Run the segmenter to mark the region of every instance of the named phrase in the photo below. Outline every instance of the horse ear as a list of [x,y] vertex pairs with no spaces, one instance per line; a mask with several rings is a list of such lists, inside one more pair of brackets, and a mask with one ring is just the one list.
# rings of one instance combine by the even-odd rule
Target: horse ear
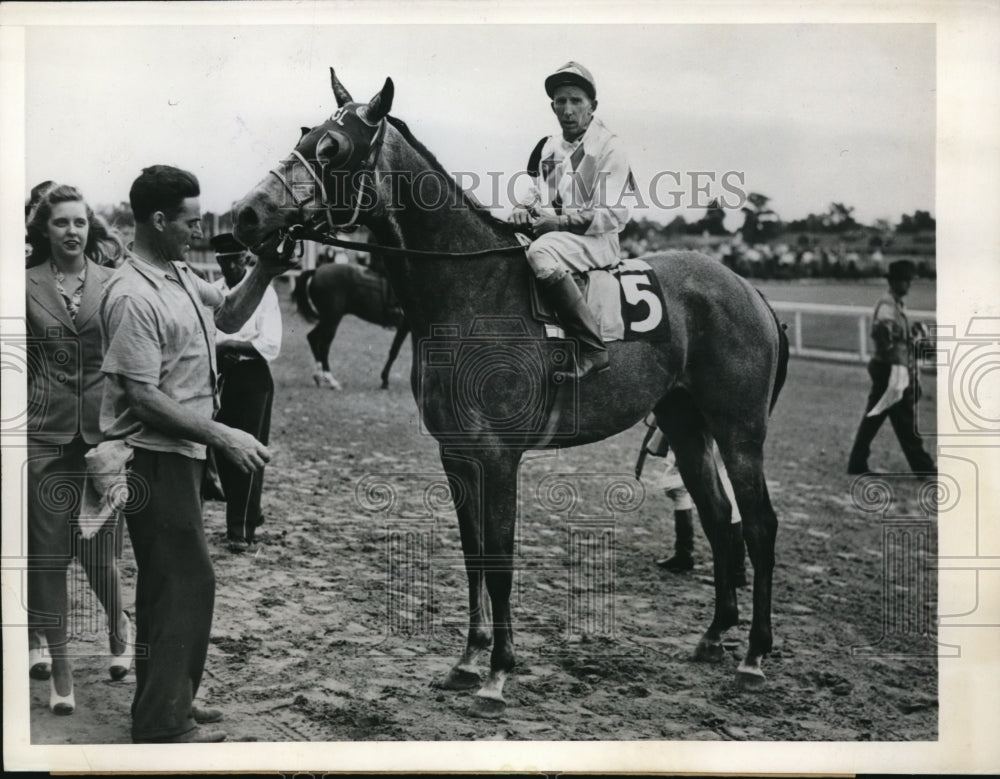
[[305,135],[309,133],[311,130],[311,128],[305,126],[301,126],[300,129],[301,133],[300,136],[300,140],[305,137]]
[[371,124],[376,124],[384,118],[390,111],[394,95],[394,86],[391,78],[387,78],[381,91],[372,98],[367,105],[358,110],[359,115],[367,122]]
[[332,90],[337,101],[338,107],[342,107],[348,103],[353,102],[352,97],[337,77],[333,68],[331,66],[330,73]]

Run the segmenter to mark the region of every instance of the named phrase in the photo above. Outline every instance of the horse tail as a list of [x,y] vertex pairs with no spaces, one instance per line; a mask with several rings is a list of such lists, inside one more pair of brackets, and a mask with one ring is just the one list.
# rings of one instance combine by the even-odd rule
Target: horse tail
[[778,362],[773,390],[769,407],[769,413],[773,411],[780,392],[786,380],[789,357],[789,342],[786,331],[788,326],[780,322],[776,312],[758,288],[759,294],[773,317],[778,332],[779,344]]
[[311,300],[310,293],[310,285],[315,272],[314,270],[305,270],[297,276],[293,290],[293,295],[297,308],[299,314],[308,322],[316,322],[319,318],[319,314]]

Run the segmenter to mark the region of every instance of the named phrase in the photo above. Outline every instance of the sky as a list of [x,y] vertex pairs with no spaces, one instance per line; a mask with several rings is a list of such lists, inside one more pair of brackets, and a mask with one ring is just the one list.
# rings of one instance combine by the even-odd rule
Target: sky
[[[935,27],[926,24],[712,25],[314,25],[304,26],[69,26],[28,28],[25,57],[26,188],[46,178],[75,184],[94,205],[122,201],[143,166],[166,162],[194,171],[201,181],[203,210],[225,211],[292,149],[302,125],[317,125],[335,110],[327,70],[332,65],[355,99],[369,99],[390,76],[396,86],[393,110],[449,170],[489,182],[491,171],[505,182],[522,167],[538,138],[559,130],[542,86],[545,76],[572,58],[589,67],[598,83],[598,116],[622,139],[649,210],[633,212],[663,222],[679,214],[690,220],[702,215],[708,197],[722,194],[734,207],[726,222],[731,229],[742,223],[738,199],[720,186],[724,175],[743,192],[762,192],[785,221],[824,212],[834,200],[854,207],[857,220],[898,219],[918,209],[935,212]],[[486,182],[475,193],[502,216],[509,205],[503,185],[497,199]],[[703,191],[691,185],[696,174]]]

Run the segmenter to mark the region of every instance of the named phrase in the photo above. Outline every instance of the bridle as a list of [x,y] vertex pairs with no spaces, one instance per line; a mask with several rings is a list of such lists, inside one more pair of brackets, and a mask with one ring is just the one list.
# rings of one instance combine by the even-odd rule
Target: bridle
[[[286,230],[280,230],[268,237],[257,247],[250,248],[257,255],[270,243],[279,248],[286,239],[292,243],[301,240],[310,240],[318,243],[363,251],[376,252],[388,257],[471,258],[509,254],[523,257],[525,245],[521,244],[464,252],[447,252],[397,248],[339,239],[335,234],[352,232],[358,228],[367,188],[374,204],[376,198],[375,169],[380,157],[386,131],[386,119],[382,118],[379,123],[368,150],[357,171],[360,178],[351,215],[346,222],[336,222],[333,213],[334,209],[329,205],[323,167],[318,171],[296,147],[289,157],[281,162],[282,167],[295,161],[299,162],[314,182],[310,196],[300,200],[290,183],[278,169],[271,169],[269,173],[275,176],[291,199],[298,212],[298,222]],[[314,219],[306,214],[305,208],[318,199],[324,210],[328,231],[318,229]],[[328,129],[317,142],[317,148],[324,136],[331,134]]]
[[[379,159],[386,131],[386,120],[382,118],[369,145],[369,151],[358,169],[359,185],[354,197],[354,206],[350,217],[346,222],[338,223],[333,216],[333,209],[328,202],[328,197],[322,166],[319,173],[297,148],[292,151],[290,157],[282,162],[282,167],[297,160],[313,180],[314,185],[308,198],[299,200],[292,186],[278,169],[271,169],[269,173],[275,176],[289,196],[298,212],[300,224],[306,228],[311,228],[311,219],[306,216],[305,208],[319,198],[319,203],[324,209],[327,225],[332,232],[351,232],[359,227],[358,220],[362,213],[362,205],[365,201],[366,189],[370,190],[370,195],[374,203],[376,193],[375,184],[375,167]],[[330,135],[329,129],[321,138]]]

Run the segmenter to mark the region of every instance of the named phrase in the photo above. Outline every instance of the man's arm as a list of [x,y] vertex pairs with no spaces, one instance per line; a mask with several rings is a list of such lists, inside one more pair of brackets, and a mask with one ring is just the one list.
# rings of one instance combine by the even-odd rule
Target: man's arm
[[185,408],[158,389],[155,385],[119,376],[111,379],[121,382],[130,406],[140,420],[151,427],[168,435],[212,446],[218,450],[244,472],[250,472],[262,469],[270,459],[270,453],[266,447],[249,434],[203,417]]
[[236,333],[254,313],[271,281],[292,267],[289,261],[294,250],[294,241],[285,239],[282,245],[269,246],[258,250],[257,261],[238,288],[225,297],[223,305],[215,310],[215,322],[218,329],[226,333]]

